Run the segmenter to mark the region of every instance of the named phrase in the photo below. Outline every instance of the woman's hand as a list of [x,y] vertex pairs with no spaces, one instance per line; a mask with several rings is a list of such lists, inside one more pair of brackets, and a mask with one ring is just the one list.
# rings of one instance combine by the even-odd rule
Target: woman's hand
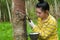
[[35,26],[32,20],[30,20],[29,25],[30,23],[31,27],[34,27]]
[[32,20],[28,17],[28,21],[31,27],[34,27],[35,26]]

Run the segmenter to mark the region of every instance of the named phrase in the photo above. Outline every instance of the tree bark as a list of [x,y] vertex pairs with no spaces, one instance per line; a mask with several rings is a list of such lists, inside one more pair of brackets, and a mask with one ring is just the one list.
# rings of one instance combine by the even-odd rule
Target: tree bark
[[26,19],[25,14],[26,16],[25,9],[25,0],[12,0],[12,17],[13,23],[14,35],[14,40],[27,40],[27,37],[26,32],[27,34],[26,29]]

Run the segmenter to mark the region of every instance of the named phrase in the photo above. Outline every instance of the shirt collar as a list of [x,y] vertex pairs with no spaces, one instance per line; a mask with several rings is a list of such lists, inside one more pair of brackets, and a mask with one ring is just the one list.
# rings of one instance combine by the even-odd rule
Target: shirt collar
[[[49,13],[49,15],[46,20],[42,21],[45,22],[43,23],[48,22],[48,20],[49,20],[51,15]],[[38,17],[38,21],[41,21],[41,18]]]
[[50,13],[46,20],[42,21],[45,23],[48,22],[51,16]]

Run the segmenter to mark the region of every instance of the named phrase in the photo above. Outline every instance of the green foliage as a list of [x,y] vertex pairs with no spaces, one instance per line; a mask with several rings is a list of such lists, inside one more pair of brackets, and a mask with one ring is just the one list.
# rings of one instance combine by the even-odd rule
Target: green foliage
[[59,40],[60,40],[60,19],[58,19],[58,32]]
[[12,40],[13,38],[13,33],[12,35],[13,31],[12,33],[13,28],[12,30],[12,25],[11,24],[7,22],[2,22],[4,23],[0,23],[0,40]]

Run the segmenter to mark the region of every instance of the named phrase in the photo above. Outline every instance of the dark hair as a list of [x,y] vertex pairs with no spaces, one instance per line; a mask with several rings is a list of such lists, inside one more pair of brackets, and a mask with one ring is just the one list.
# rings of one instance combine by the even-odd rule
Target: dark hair
[[48,10],[49,12],[49,4],[43,0],[37,0],[40,1],[36,4],[36,8],[42,8],[43,12],[44,11]]

